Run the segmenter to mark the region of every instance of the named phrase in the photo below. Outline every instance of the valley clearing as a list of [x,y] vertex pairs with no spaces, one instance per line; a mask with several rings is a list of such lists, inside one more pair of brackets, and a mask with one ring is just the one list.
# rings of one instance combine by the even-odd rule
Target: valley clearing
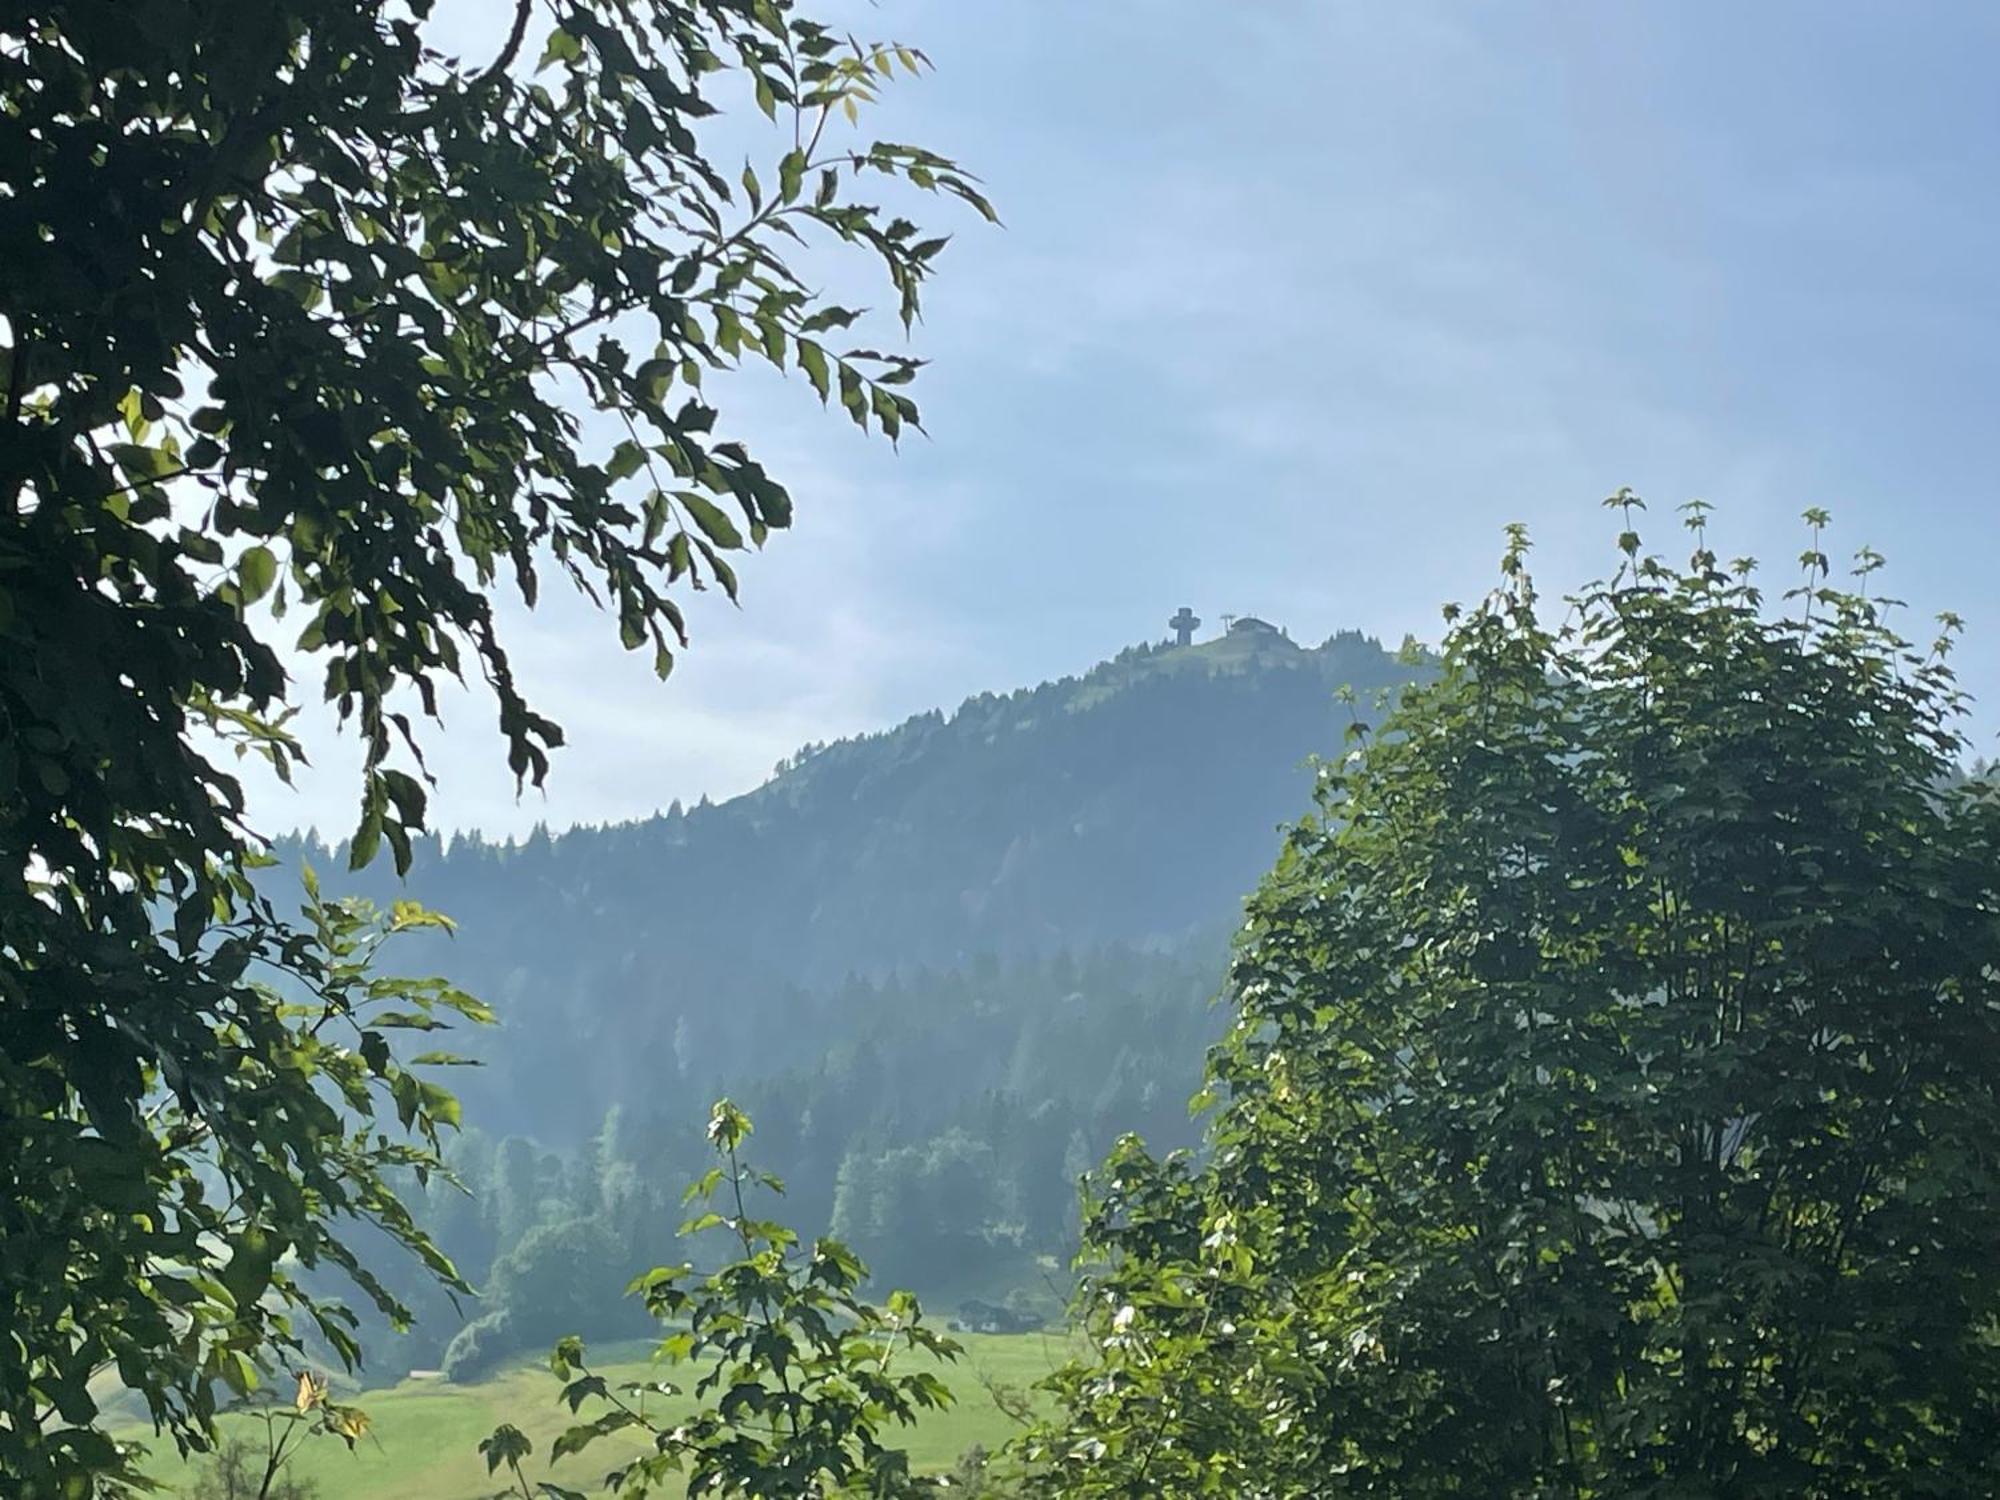
[[[488,1475],[476,1445],[500,1423],[512,1423],[534,1440],[536,1456],[524,1466],[531,1480],[547,1479],[593,1494],[604,1472],[644,1445],[627,1435],[607,1438],[551,1469],[546,1458],[557,1435],[575,1421],[588,1420],[598,1409],[590,1404],[573,1420],[557,1398],[562,1385],[542,1363],[523,1360],[482,1381],[464,1386],[423,1378],[346,1397],[369,1414],[372,1431],[350,1452],[335,1440],[315,1438],[302,1444],[289,1472],[317,1484],[322,1500],[481,1500],[502,1487],[500,1477]],[[945,1469],[974,1444],[995,1449],[1015,1432],[1016,1424],[995,1405],[986,1383],[1023,1391],[1070,1355],[1069,1341],[1061,1332],[1008,1335],[957,1335],[966,1352],[942,1371],[958,1399],[947,1411],[926,1414],[915,1426],[884,1437],[908,1447],[914,1467],[927,1472]],[[615,1386],[626,1380],[667,1379],[684,1386],[689,1380],[649,1361],[636,1343],[606,1349],[625,1357],[598,1370]],[[150,1472],[174,1494],[187,1483],[191,1470],[168,1453]],[[261,1424],[252,1417],[230,1417],[223,1420],[223,1432],[264,1442]],[[651,1407],[670,1412],[690,1404],[683,1398]]]

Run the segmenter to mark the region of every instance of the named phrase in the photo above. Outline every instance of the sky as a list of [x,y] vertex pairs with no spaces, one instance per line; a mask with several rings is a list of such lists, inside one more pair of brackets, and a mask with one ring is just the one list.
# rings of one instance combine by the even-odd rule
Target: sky
[[[1773,590],[1792,579],[1807,505],[1832,511],[1831,553],[1879,548],[1912,635],[1944,608],[1968,620],[1958,668],[1976,697],[1977,749],[1991,755],[2000,718],[2000,478],[2000,192],[1999,8],[1982,3],[1678,3],[1336,4],[1328,0],[808,0],[807,9],[864,35],[923,47],[936,73],[893,88],[867,132],[954,155],[982,177],[1006,222],[1001,230],[927,201],[925,223],[954,230],[912,345],[933,362],[916,387],[929,433],[892,450],[796,390],[750,374],[717,387],[725,421],[794,492],[798,521],[743,565],[740,609],[699,600],[693,646],[666,685],[578,600],[507,615],[522,681],[570,736],[544,792],[516,796],[484,701],[452,701],[432,752],[437,826],[498,834],[645,817],[670,803],[747,791],[798,745],[887,726],[912,713],[1086,669],[1131,642],[1162,637],[1174,608],[1263,615],[1309,641],[1343,628],[1436,640],[1440,606],[1490,587],[1506,522],[1530,525],[1538,584],[1552,595],[1608,572],[1616,527],[1597,502],[1627,484],[1649,500],[1648,540],[1682,551],[1674,506],[1706,498],[1717,552],[1759,556]],[[324,748],[296,792],[258,785],[252,807],[265,830],[352,825],[356,759]],[[486,57],[503,13],[496,0],[460,0],[442,10],[440,41]],[[770,148],[753,120],[723,127],[731,150]]]

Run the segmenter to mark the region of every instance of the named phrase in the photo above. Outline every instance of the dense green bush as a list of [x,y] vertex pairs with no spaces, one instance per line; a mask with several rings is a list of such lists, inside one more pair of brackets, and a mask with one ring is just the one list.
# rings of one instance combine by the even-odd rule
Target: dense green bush
[[457,1383],[480,1379],[508,1357],[527,1349],[543,1349],[561,1337],[583,1334],[614,1336],[621,1332],[640,1332],[646,1325],[642,1313],[620,1293],[636,1267],[625,1264],[617,1239],[599,1219],[580,1217],[543,1222],[530,1227],[516,1245],[494,1263],[484,1294],[488,1312],[458,1330],[445,1349],[441,1373]]
[[567,1219],[536,1225],[493,1266],[488,1296],[512,1313],[516,1331],[524,1342],[542,1345],[589,1328],[613,1334],[623,1324],[636,1329],[644,1326],[643,1316],[620,1294],[638,1265],[627,1262],[615,1237],[599,1219]]
[[446,1348],[441,1371],[445,1379],[459,1383],[475,1381],[491,1371],[499,1361],[523,1348],[525,1343],[517,1333],[511,1312],[503,1308],[486,1314],[461,1328]]
[[1621,571],[1546,624],[1516,538],[1500,590],[1451,629],[1443,674],[1323,774],[1320,815],[1300,826],[1256,900],[1229,981],[1236,1020],[1210,1066],[1215,1111],[1207,1157],[1157,1160],[1128,1142],[1104,1172],[1086,1230],[1099,1264],[1083,1313],[1098,1355],[1058,1381],[1067,1410],[1036,1442],[1046,1490],[1066,1496],[1904,1496],[1992,1494],[2000,1377],[2000,802],[1991,783],[1961,776],[1960,700],[1945,659],[1955,621],[1934,648],[1912,648],[1887,625],[1888,604],[1832,587],[1816,533],[1786,611],[1767,611],[1746,565],[1719,566],[1695,510],[1696,552],[1684,570],[1644,555],[1628,520]]

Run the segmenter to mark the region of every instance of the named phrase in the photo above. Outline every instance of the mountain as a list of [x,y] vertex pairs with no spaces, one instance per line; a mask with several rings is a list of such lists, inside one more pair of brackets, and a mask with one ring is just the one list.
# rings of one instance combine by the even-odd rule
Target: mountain
[[[607,1100],[642,1105],[665,1071],[678,1077],[696,1040],[720,1072],[804,1062],[833,1038],[795,1023],[848,978],[1124,945],[1159,948],[1225,932],[1277,848],[1279,830],[1308,806],[1311,754],[1336,750],[1352,711],[1335,696],[1346,685],[1367,696],[1407,680],[1412,669],[1371,639],[1347,631],[1312,649],[1241,621],[1235,631],[1197,646],[1135,646],[1086,674],[917,716],[886,732],[803,750],[761,788],[725,803],[500,845],[469,838],[420,844],[407,891],[459,922],[451,948],[424,956],[499,1008],[503,1026],[480,1045],[489,1067],[466,1084],[468,1109],[520,1117],[542,1136],[574,1140],[594,1126]],[[593,1081],[582,1106],[530,1099],[525,1086],[555,1073]],[[380,900],[404,893],[377,870],[357,883]],[[339,851],[293,845],[325,871],[342,863]]]
[[[633,1272],[671,1255],[681,1186],[704,1167],[701,1124],[711,1100],[728,1092],[758,1121],[754,1158],[789,1181],[788,1221],[851,1239],[884,1275],[955,1306],[1011,1296],[1017,1306],[1045,1306],[1075,1225],[1075,1180],[1126,1130],[1166,1148],[1195,1141],[1186,1106],[1221,1017],[1211,1006],[1241,905],[1310,801],[1312,755],[1337,751],[1350,718],[1420,669],[1353,631],[1308,648],[1255,621],[1196,646],[1135,646],[1083,675],[918,716],[886,732],[802,750],[751,794],[637,822],[494,844],[475,838],[420,841],[406,888],[381,869],[337,878],[381,902],[411,894],[459,923],[455,939],[418,938],[391,950],[397,972],[443,972],[497,1008],[500,1025],[453,1042],[486,1064],[453,1076],[469,1127],[453,1154],[474,1196],[419,1194],[421,1214],[462,1269],[489,1292],[474,1325],[410,1274],[389,1279],[422,1309],[417,1334],[399,1341],[374,1327],[370,1355],[379,1372],[438,1365],[467,1375],[557,1332],[542,1325],[560,1287],[608,1289],[572,1316],[612,1335],[633,1332],[615,1294]],[[335,882],[344,854],[306,839],[280,849]]]

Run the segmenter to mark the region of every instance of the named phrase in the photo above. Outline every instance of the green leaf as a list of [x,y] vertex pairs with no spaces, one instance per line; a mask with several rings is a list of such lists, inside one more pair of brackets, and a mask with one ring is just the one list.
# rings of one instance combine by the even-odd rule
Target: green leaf
[[786,154],[780,164],[780,200],[788,204],[796,201],[801,189],[807,161],[803,150],[795,149]]
[[740,549],[743,545],[742,536],[728,516],[713,502],[696,492],[688,491],[678,493],[677,499],[688,511],[701,531],[717,546],[727,549]]
[[581,60],[583,51],[580,39],[564,28],[558,27],[551,30],[537,66],[537,72],[544,70],[556,62],[574,63]]
[[607,476],[614,481],[623,480],[638,472],[645,462],[645,451],[639,443],[627,438],[617,443],[607,467]]
[[478,1451],[487,1459],[487,1472],[491,1474],[497,1471],[503,1464],[511,1468],[534,1452],[532,1441],[514,1425],[503,1423],[478,1444]]
[[277,568],[276,559],[269,549],[259,544],[245,550],[237,561],[237,576],[245,604],[255,603],[267,594],[276,580]]
[[804,370],[817,394],[823,402],[829,398],[830,386],[828,362],[822,347],[812,340],[801,338],[795,341],[796,354],[800,368]]

